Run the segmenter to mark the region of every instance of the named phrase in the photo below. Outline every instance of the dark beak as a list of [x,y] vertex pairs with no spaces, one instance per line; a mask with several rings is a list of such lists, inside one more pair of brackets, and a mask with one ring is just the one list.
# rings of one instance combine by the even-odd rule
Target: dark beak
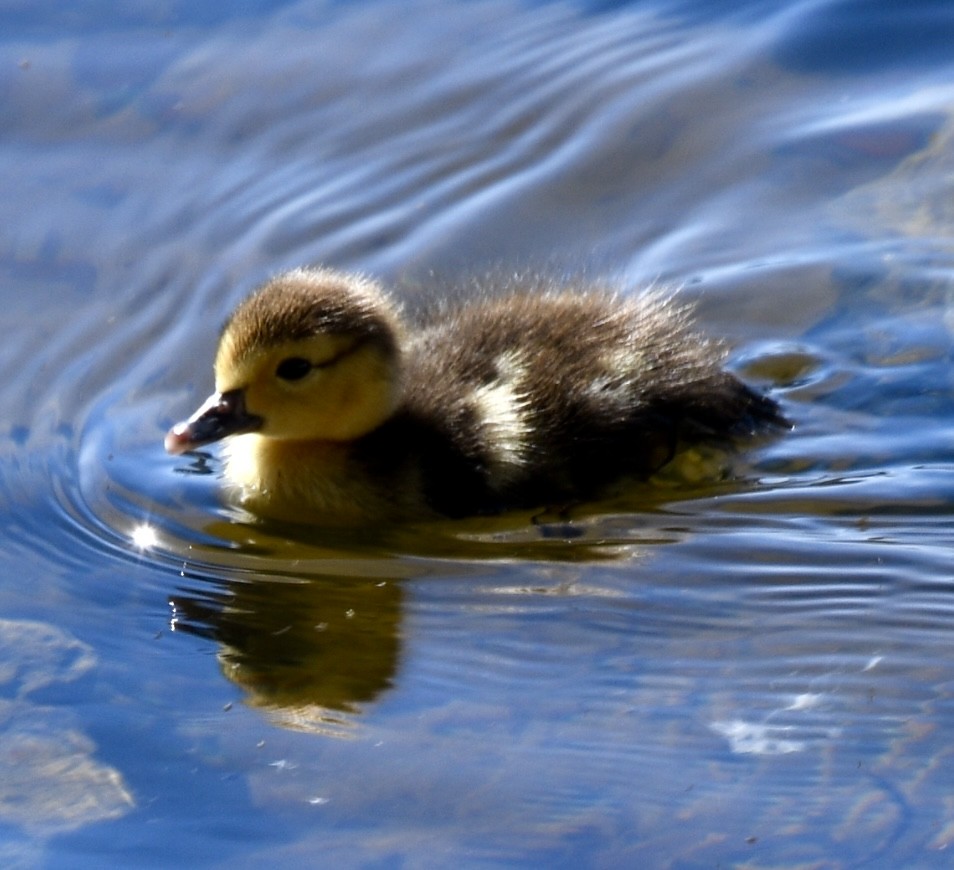
[[235,389],[227,392],[214,394],[187,420],[176,424],[166,435],[164,445],[168,453],[177,455],[219,440],[227,436],[257,431],[263,424],[263,418],[248,414],[245,408],[245,398],[243,389]]

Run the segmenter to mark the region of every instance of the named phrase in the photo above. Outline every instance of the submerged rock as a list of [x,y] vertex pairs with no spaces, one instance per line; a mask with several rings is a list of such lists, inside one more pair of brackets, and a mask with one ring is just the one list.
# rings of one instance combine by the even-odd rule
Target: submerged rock
[[40,687],[73,681],[93,668],[97,660],[90,647],[57,627],[40,622],[0,619],[0,691],[8,697],[0,699],[0,821],[21,827],[33,834],[52,835],[124,815],[135,803],[119,771],[96,760],[94,742],[76,727],[69,710],[36,704],[28,696]]

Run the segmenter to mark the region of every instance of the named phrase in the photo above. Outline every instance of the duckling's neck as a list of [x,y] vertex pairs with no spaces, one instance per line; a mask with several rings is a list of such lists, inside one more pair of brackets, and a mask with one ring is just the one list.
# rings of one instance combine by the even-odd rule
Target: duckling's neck
[[226,477],[237,488],[240,501],[253,512],[288,521],[301,521],[303,517],[321,516],[329,522],[355,522],[363,519],[396,517],[400,510],[397,502],[400,496],[369,476],[360,464],[352,461],[354,443],[322,440],[293,440],[273,438],[252,433],[231,438],[225,449]]

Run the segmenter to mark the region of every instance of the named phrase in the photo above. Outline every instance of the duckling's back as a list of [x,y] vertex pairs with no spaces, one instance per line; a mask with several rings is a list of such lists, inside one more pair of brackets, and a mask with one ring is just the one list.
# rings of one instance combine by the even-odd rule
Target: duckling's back
[[776,404],[722,369],[724,350],[692,329],[687,310],[657,293],[630,299],[596,291],[521,293],[480,301],[446,312],[425,324],[406,349],[403,404],[393,419],[368,439],[366,456],[401,455],[412,464],[425,501],[439,512],[454,516],[518,505],[545,505],[592,495],[611,480],[624,475],[648,475],[670,461],[680,441],[725,440],[785,422]]

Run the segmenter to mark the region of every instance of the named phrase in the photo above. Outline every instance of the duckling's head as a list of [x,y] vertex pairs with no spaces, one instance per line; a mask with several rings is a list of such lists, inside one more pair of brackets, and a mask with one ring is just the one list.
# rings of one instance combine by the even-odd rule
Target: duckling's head
[[357,438],[380,426],[395,411],[400,387],[402,325],[394,307],[375,281],[326,269],[299,269],[271,279],[236,308],[223,329],[214,363],[216,391],[189,419],[174,426],[164,439],[167,452],[178,454],[231,435],[253,432],[271,438],[344,442]]

